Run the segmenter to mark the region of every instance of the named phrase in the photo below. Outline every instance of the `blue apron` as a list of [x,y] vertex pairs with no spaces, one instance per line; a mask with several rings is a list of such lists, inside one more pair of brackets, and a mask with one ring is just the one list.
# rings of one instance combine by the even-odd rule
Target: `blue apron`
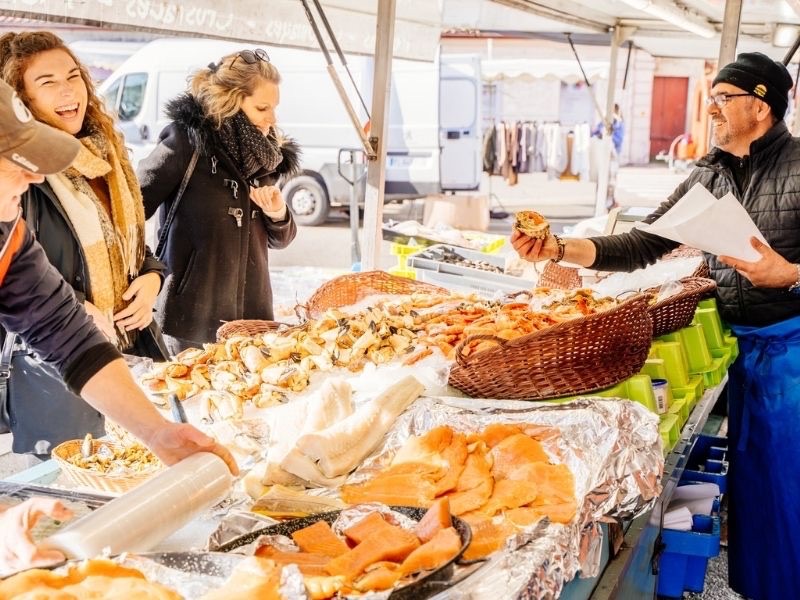
[[741,354],[731,369],[728,389],[729,411],[729,578],[731,587],[744,596],[757,600],[800,598],[800,317],[796,317],[763,328],[734,326],[734,333],[738,336]]

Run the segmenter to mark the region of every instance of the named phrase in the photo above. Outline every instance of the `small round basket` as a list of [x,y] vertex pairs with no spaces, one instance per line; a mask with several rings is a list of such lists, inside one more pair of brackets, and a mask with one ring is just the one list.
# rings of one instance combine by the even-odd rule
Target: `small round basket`
[[233,320],[225,323],[219,327],[216,333],[216,338],[217,342],[223,342],[228,339],[237,336],[254,337],[268,332],[281,330],[290,331],[293,327],[281,322],[265,320]]
[[[464,340],[455,348],[456,362],[450,372],[450,384],[475,398],[541,400],[595,391],[614,385],[639,372],[646,360],[652,340],[652,322],[647,307],[650,295],[638,294],[609,310],[563,322],[531,334],[507,341],[491,335],[473,335]],[[495,341],[498,346],[466,356],[461,352],[470,342],[478,340]]]
[[[659,337],[686,327],[691,323],[699,301],[703,298],[712,295],[717,286],[715,280],[698,277],[689,277],[680,280],[683,290],[649,307],[648,311],[653,321],[653,337]],[[657,295],[659,288],[653,288],[649,291]]]
[[[142,483],[159,471],[162,466],[155,466],[150,470],[123,475],[102,473],[79,467],[69,462],[68,458],[76,454],[80,454],[83,440],[77,439],[63,442],[54,448],[51,455],[56,462],[67,479],[76,485],[114,494],[122,494]],[[104,446],[114,448],[118,446],[102,440],[92,440],[92,452],[96,453]]]
[[378,294],[397,295],[407,295],[415,293],[424,293],[434,295],[450,295],[449,291],[438,286],[402,277],[394,276],[382,271],[370,271],[361,273],[342,275],[327,282],[320,286],[309,299],[306,305],[307,313],[310,318],[316,318],[331,308],[338,308],[352,305],[369,296]]

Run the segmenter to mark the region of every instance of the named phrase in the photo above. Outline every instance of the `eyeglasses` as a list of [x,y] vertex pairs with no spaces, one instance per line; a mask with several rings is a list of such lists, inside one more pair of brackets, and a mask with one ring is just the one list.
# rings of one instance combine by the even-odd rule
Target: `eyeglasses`
[[266,62],[270,62],[269,56],[264,49],[259,48],[254,51],[250,50],[244,50],[239,52],[231,63],[231,68],[235,64],[236,60],[240,58],[247,64],[255,64],[260,61]]
[[729,94],[723,93],[712,96],[706,97],[705,102],[706,106],[710,106],[715,103],[717,107],[722,108],[730,101],[730,99],[738,97],[753,96],[753,94],[747,93]]

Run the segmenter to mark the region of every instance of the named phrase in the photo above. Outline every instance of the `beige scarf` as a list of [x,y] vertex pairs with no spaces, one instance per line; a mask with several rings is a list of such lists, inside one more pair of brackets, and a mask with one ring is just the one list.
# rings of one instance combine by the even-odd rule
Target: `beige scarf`
[[[98,135],[81,138],[82,147],[71,167],[59,174],[47,176],[47,180],[58,198],[75,231],[85,255],[89,276],[91,297],[87,299],[98,307],[109,319],[127,304],[121,297],[131,282],[138,275],[145,255],[144,232],[144,210],[140,188],[127,157],[119,158],[112,144]],[[103,177],[108,187],[111,203],[110,216],[90,186],[88,180]],[[128,347],[128,337],[122,331],[121,347]]]

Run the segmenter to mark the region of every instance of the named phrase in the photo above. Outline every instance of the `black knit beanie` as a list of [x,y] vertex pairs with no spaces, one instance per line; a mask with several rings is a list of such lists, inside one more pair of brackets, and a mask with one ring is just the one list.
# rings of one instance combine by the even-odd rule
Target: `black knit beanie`
[[780,61],[775,61],[762,53],[740,53],[735,62],[729,63],[720,70],[713,82],[712,86],[722,83],[729,83],[765,101],[771,108],[774,115],[779,119],[783,119],[788,107],[788,93],[794,82],[786,67]]

